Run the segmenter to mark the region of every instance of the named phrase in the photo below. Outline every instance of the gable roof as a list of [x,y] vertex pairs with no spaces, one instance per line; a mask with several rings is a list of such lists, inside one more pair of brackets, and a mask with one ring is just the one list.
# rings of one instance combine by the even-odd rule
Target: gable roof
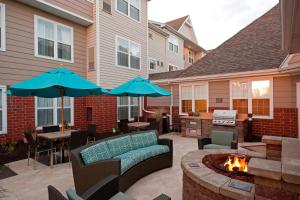
[[[285,51],[281,50],[281,30],[280,9],[278,5],[254,21],[232,37],[198,61],[186,69],[177,74],[175,78],[183,78],[200,76],[224,74],[253,71],[279,68],[282,63],[288,54]],[[150,79],[154,80],[163,79],[170,79],[167,73],[160,75],[150,75]]]
[[188,17],[189,19],[189,15],[182,17],[165,23],[170,26],[176,30],[177,31],[180,29],[183,24],[187,19]]

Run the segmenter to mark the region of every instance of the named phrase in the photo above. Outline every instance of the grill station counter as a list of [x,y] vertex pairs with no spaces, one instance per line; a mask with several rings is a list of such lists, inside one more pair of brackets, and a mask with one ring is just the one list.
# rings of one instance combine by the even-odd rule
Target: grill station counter
[[200,113],[200,116],[181,116],[181,135],[185,137],[208,137],[209,135],[209,129],[214,128],[212,129],[229,130],[236,130],[238,133],[238,141],[240,142],[244,142],[245,138],[247,137],[248,131],[248,119],[247,114],[239,114],[235,115],[234,122],[226,122],[226,121],[221,123],[220,119],[216,119],[215,116],[221,116],[217,114],[219,114],[223,111],[216,111],[217,115],[215,114],[211,113]]

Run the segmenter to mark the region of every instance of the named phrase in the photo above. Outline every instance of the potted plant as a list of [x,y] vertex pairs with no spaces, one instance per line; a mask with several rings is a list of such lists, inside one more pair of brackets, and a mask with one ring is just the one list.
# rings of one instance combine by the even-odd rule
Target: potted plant
[[192,114],[196,117],[199,117],[200,115],[201,114],[197,111]]

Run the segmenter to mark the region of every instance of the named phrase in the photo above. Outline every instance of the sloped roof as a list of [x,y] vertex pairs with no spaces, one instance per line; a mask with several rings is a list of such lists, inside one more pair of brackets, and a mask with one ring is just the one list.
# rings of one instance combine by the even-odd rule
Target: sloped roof
[[[204,57],[186,69],[177,74],[175,78],[182,78],[198,76],[212,75],[232,73],[252,71],[279,68],[281,64],[288,54],[281,49],[281,31],[280,8],[278,4],[262,16],[254,21],[218,47],[209,53]],[[170,78],[167,73],[160,75],[150,75],[150,79],[154,80],[163,79],[168,79]]]
[[189,15],[182,17],[165,23],[170,26],[176,30],[177,31],[179,30],[182,25],[186,20],[188,17],[189,19]]

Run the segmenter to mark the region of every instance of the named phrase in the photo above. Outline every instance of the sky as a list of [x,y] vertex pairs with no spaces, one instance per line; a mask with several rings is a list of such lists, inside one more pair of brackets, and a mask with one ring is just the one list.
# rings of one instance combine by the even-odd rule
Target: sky
[[183,16],[190,15],[199,45],[208,50],[213,49],[217,47],[236,33],[269,10],[278,3],[278,0],[183,0],[151,0],[149,3],[149,19],[161,22],[166,22]]

